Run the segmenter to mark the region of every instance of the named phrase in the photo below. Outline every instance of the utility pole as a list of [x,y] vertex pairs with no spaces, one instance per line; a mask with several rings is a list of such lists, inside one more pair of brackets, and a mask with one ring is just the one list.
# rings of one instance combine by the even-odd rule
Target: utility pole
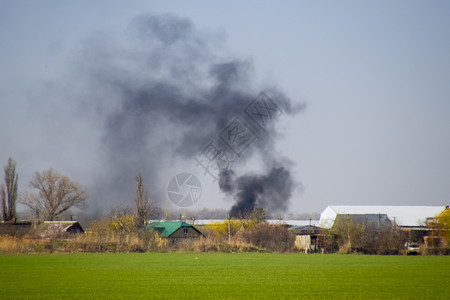
[[350,248],[351,250],[351,243],[350,228],[350,218],[347,214],[347,227],[348,239]]
[[230,244],[231,242],[231,223],[230,221],[231,219],[229,215],[227,219],[228,221],[228,238]]

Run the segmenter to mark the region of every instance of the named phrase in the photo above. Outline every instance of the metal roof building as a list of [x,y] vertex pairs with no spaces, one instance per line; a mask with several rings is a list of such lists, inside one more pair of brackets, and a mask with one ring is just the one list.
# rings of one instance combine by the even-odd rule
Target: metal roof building
[[168,221],[164,222],[153,222],[146,225],[145,230],[150,231],[155,231],[159,233],[164,237],[177,238],[181,238],[196,237],[201,236],[201,232],[191,225],[184,222],[178,221]]
[[377,214],[382,215],[386,215],[392,223],[402,227],[421,227],[426,226],[426,222],[427,218],[432,218],[436,216],[444,210],[445,206],[367,206],[364,205],[360,206],[329,206],[321,213],[319,225],[324,228],[331,228],[333,225],[335,220],[338,215],[372,215]]

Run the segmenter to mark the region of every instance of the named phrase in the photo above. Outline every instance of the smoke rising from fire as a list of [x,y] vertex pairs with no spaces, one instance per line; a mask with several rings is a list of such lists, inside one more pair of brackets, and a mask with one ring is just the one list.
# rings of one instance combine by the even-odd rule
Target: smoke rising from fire
[[[243,110],[261,90],[267,91],[285,114],[292,114],[299,111],[283,93],[272,87],[254,87],[252,64],[247,60],[233,58],[223,50],[224,44],[220,36],[200,31],[188,20],[171,15],[141,16],[133,20],[125,36],[117,37],[104,34],[96,34],[85,44],[81,57],[77,62],[77,69],[86,80],[82,103],[93,110],[101,121],[101,157],[105,178],[100,178],[89,188],[94,202],[110,204],[115,201],[132,204],[135,174],[141,171],[153,201],[160,202],[166,199],[165,190],[167,184],[162,175],[177,159],[191,159],[234,118],[243,114]],[[252,175],[240,169],[221,170],[219,184],[222,191],[233,196],[236,202],[230,213],[235,214],[240,210],[259,206],[274,211],[286,209],[294,186],[288,166],[281,157],[275,160],[274,145],[276,134],[274,121],[270,121],[258,139],[240,158],[243,162],[257,154],[261,157],[263,173]]]
[[237,177],[232,170],[222,170],[221,175],[220,186],[221,190],[229,194],[234,195],[235,202],[230,211],[230,217],[239,217],[245,213],[251,212],[254,208],[259,207],[263,208],[270,212],[276,212],[285,211],[288,207],[290,198],[295,184],[290,172],[286,166],[273,167],[263,174],[256,175],[252,174],[247,174]]

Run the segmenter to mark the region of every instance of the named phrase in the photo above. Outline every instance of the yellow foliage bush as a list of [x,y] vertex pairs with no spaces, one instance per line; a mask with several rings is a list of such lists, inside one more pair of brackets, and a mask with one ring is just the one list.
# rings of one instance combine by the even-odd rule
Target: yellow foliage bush
[[231,236],[237,235],[238,231],[251,229],[258,223],[256,218],[244,220],[233,218],[229,219],[231,220],[226,219],[222,221],[211,222],[211,223],[204,226],[207,230],[211,232],[214,237],[228,237],[228,230],[230,226],[230,232]]
[[447,248],[450,243],[450,208],[447,206],[444,211],[441,212],[438,216],[438,222],[441,232],[442,236],[444,236],[447,243]]
[[11,237],[7,235],[2,235],[4,236],[0,236],[0,253],[22,253],[21,248],[23,248],[23,246],[21,240],[15,237]]
[[126,215],[118,217],[113,217],[110,224],[111,228],[117,231],[130,232],[134,231],[133,230],[134,226],[133,216],[129,215]]

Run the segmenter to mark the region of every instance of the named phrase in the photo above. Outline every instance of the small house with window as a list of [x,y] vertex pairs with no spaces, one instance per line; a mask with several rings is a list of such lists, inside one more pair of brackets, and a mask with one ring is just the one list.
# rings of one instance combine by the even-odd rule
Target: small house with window
[[151,232],[158,232],[162,236],[168,238],[176,239],[189,238],[197,238],[202,236],[201,232],[190,224],[180,221],[167,221],[165,222],[153,222],[146,225],[145,230]]

